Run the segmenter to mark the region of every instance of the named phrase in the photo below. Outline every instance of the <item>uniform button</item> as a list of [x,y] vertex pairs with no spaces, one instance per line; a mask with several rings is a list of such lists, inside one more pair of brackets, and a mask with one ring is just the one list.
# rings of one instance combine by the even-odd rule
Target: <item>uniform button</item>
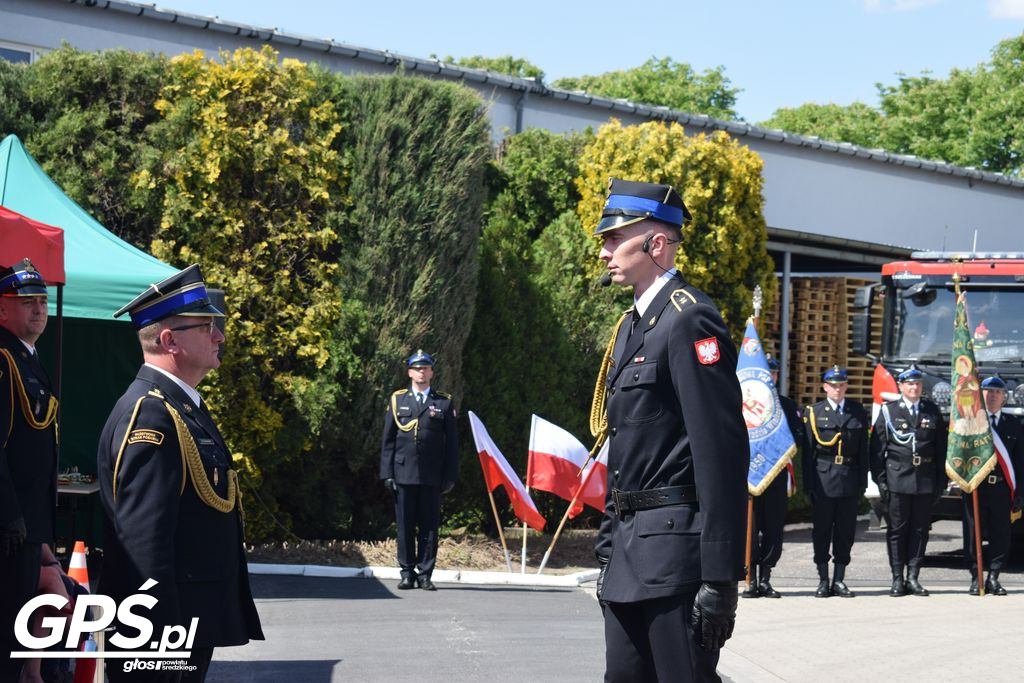
[[674,521],[673,519],[669,519],[666,524],[668,528],[673,528],[674,526]]
[[639,379],[639,372],[635,372],[633,376],[634,381],[640,380]]
[[621,473],[617,470],[615,470],[613,474],[613,475],[615,478],[619,478],[620,474]]
[[616,387],[612,386],[614,387],[611,387],[610,392],[613,396],[616,390]]
[[617,428],[615,427],[611,427],[610,430],[610,434],[611,436],[615,436],[617,433]]

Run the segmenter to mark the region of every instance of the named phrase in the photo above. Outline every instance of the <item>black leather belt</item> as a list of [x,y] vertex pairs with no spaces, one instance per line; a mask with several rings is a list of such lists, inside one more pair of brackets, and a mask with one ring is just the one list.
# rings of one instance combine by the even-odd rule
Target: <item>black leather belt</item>
[[818,456],[818,460],[838,465],[851,465],[855,463],[855,458],[851,456],[830,455],[828,456]]
[[1004,477],[1000,474],[992,473],[987,478],[987,482],[990,484],[995,484],[1004,481]]
[[912,456],[910,464],[915,467],[924,464],[930,464],[934,461],[932,457],[916,456]]
[[614,488],[611,492],[615,513],[620,516],[625,513],[688,503],[694,503],[698,501],[696,488],[693,484],[636,491],[621,491]]

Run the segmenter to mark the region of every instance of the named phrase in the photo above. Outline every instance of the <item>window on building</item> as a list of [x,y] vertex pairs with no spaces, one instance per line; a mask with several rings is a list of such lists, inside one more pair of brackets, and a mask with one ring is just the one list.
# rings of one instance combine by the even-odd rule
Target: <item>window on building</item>
[[30,63],[36,59],[38,55],[38,51],[31,47],[19,45],[14,43],[0,42],[0,58],[13,63]]

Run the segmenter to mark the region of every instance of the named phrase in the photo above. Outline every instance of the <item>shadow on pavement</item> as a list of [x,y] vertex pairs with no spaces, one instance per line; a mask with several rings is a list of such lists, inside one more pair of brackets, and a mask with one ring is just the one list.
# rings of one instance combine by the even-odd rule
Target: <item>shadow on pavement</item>
[[343,579],[323,577],[284,576],[262,575],[250,575],[250,581],[254,598],[259,599],[333,599],[356,600],[393,599],[398,597],[379,580],[366,578],[352,579]]
[[212,661],[207,679],[224,683],[277,683],[281,681],[301,681],[305,683],[330,683],[335,666],[343,660],[337,659],[322,660],[280,661]]

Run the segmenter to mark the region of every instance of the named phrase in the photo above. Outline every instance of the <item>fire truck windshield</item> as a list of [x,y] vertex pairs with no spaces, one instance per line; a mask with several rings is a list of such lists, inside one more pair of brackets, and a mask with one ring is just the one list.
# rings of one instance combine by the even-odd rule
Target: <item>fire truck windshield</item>
[[[925,361],[948,360],[951,348],[955,310],[955,294],[946,288],[928,288],[906,299],[898,289],[893,293],[898,304],[894,307],[893,334],[893,356],[900,358]],[[1021,362],[1024,357],[1024,289],[984,290],[972,289],[967,292],[968,327],[973,336],[977,362]]]

